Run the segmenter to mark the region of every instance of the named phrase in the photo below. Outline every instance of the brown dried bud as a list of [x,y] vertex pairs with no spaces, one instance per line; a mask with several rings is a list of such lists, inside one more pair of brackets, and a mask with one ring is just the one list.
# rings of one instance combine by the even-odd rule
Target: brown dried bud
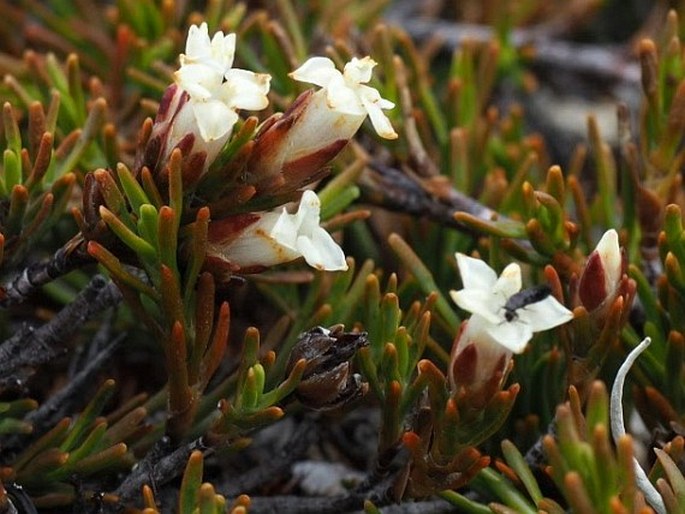
[[305,359],[307,363],[302,379],[295,394],[303,405],[314,410],[330,410],[344,405],[351,401],[364,395],[368,390],[368,383],[364,382],[359,374],[352,373],[350,360],[358,349],[369,344],[366,333],[343,332],[343,325],[337,325],[330,328],[316,327],[301,334],[291,353],[287,367],[288,373],[299,360]]

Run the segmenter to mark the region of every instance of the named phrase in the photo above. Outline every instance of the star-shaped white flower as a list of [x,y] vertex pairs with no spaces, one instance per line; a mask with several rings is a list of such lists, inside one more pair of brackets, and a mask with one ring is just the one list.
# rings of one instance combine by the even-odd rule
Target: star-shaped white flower
[[320,200],[312,190],[304,191],[297,213],[291,214],[284,208],[278,211],[273,211],[260,214],[258,220],[244,228],[238,236],[226,245],[220,241],[213,242],[210,235],[209,254],[223,258],[242,269],[248,269],[256,267],[268,267],[287,262],[303,257],[309,265],[319,270],[334,271],[346,270],[348,267],[342,250],[326,230],[319,226],[320,218]]
[[235,53],[236,35],[232,34],[224,35],[222,31],[216,32],[210,41],[207,23],[202,23],[199,27],[196,25],[192,25],[189,30],[186,42],[185,54],[181,54],[179,58],[182,67],[197,64],[201,64],[211,68],[221,75],[227,72],[232,66]]
[[180,56],[181,67],[175,74],[176,83],[190,95],[190,102],[201,137],[206,141],[212,141],[228,135],[238,118],[236,109],[261,110],[268,105],[267,94],[269,90],[271,77],[267,74],[256,74],[250,71],[232,68],[235,51],[236,34],[225,35],[221,32],[217,32],[210,41],[206,22],[199,27],[194,25],[190,28],[186,44],[186,53]]
[[381,97],[380,93],[375,89],[365,84],[371,80],[373,68],[377,63],[368,56],[361,59],[354,58],[345,65],[343,74],[337,70],[332,60],[324,57],[312,57],[289,75],[296,80],[314,84],[326,89],[328,107],[338,112],[353,115],[368,115],[375,130],[382,137],[388,139],[394,139],[398,137],[389,120],[381,109],[390,109],[394,107],[393,103]]
[[457,253],[456,258],[464,286],[462,290],[450,292],[452,299],[463,309],[473,313],[471,320],[475,319],[485,332],[501,345],[514,353],[521,353],[535,332],[547,330],[567,322],[573,318],[573,314],[550,295],[539,301],[527,304],[515,310],[515,315],[508,320],[505,306],[510,298],[521,290],[521,271],[519,265],[515,263],[509,264],[498,278],[494,270],[481,260]]
[[309,265],[317,269],[330,271],[347,270],[347,265],[343,251],[333,239],[327,231],[319,226],[320,218],[320,201],[317,194],[310,190],[306,190],[303,195],[298,210],[295,214],[289,214],[285,207],[278,217],[270,232],[275,244],[279,245],[283,251],[291,254],[293,259],[302,256]]

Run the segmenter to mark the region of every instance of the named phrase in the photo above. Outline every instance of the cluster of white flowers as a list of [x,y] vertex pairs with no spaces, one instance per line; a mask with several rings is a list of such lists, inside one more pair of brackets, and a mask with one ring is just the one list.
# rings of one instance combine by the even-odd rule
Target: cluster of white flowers
[[238,118],[236,109],[259,110],[266,108],[268,104],[267,94],[269,90],[271,77],[267,74],[256,74],[250,71],[232,68],[235,52],[236,35],[232,34],[225,35],[219,30],[210,40],[207,24],[203,23],[199,27],[195,25],[191,26],[188,35],[184,54],[180,56],[181,67],[175,74],[177,84],[190,95],[190,102],[201,137],[206,141],[212,141],[223,137],[230,133]]
[[[210,39],[207,24],[190,26],[184,54],[180,56],[180,68],[175,74],[176,84],[189,95],[189,110],[185,108],[178,118],[184,120],[171,132],[176,141],[181,139],[180,128],[186,133],[191,110],[194,125],[205,143],[217,147],[223,146],[238,119],[237,109],[258,110],[267,108],[271,76],[232,68],[235,52],[236,36],[218,31]],[[382,110],[394,107],[393,103],[383,99],[377,90],[365,85],[371,78],[372,69],[376,63],[370,58],[352,59],[341,74],[329,58],[313,57],[291,74],[294,79],[322,86],[322,90],[317,93],[325,96],[326,102],[313,102],[305,124],[310,125],[297,133],[307,135],[289,138],[287,149],[291,152],[298,147],[311,151],[310,135],[314,135],[315,144],[321,145],[330,140],[346,140],[352,137],[368,114],[375,129],[382,138],[393,139],[398,137]],[[343,252],[326,231],[319,227],[319,201],[315,193],[306,191],[296,214],[288,214],[286,210],[263,213],[260,219],[225,248],[215,247],[218,253],[240,267],[255,265],[267,266],[289,261],[302,256],[311,266],[325,270],[342,270],[347,268]]]

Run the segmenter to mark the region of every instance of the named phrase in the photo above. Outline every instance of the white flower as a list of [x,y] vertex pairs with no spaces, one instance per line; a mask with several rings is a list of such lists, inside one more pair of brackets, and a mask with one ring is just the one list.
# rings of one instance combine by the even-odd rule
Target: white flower
[[180,60],[181,66],[186,66],[194,64],[201,64],[213,68],[219,75],[223,75],[232,67],[235,51],[236,35],[232,34],[224,35],[222,31],[216,32],[210,41],[207,23],[202,23],[199,27],[193,24],[189,29],[188,36],[186,41],[185,54],[180,54]]
[[186,44],[186,53],[180,56],[181,67],[175,74],[176,83],[190,95],[190,104],[201,136],[206,142],[218,139],[227,139],[233,126],[238,119],[236,109],[261,110],[268,105],[267,95],[271,77],[267,74],[256,74],[250,71],[232,68],[235,51],[235,34],[224,35],[218,31],[210,41],[206,22],[199,27],[194,25],[190,28]]
[[345,65],[343,74],[337,70],[333,61],[324,57],[314,57],[309,59],[300,67],[289,75],[296,80],[314,84],[326,89],[327,107],[339,113],[355,116],[369,116],[373,127],[380,136],[387,139],[394,139],[398,136],[382,109],[390,109],[394,107],[393,103],[381,97],[379,92],[375,88],[365,85],[371,78],[373,68],[377,63],[367,56],[361,59],[354,58]]
[[242,269],[266,267],[294,260],[302,256],[309,265],[319,270],[336,271],[348,269],[343,251],[326,231],[319,226],[320,216],[320,201],[314,191],[304,191],[297,213],[291,214],[284,208],[280,211],[268,212],[262,214],[236,237],[229,240],[228,244],[224,244],[220,241],[212,241],[212,224],[210,224],[210,240],[207,254],[214,258],[222,258]]
[[546,330],[565,323],[573,318],[573,313],[560,304],[553,296],[549,295],[534,303],[528,303],[516,309],[513,316],[507,316],[506,302],[521,289],[521,271],[519,265],[514,263],[508,265],[503,271],[500,277],[483,261],[457,253],[456,258],[464,286],[463,290],[450,292],[452,299],[463,309],[473,313],[470,323],[474,322],[498,343],[510,351],[521,354],[534,332]]

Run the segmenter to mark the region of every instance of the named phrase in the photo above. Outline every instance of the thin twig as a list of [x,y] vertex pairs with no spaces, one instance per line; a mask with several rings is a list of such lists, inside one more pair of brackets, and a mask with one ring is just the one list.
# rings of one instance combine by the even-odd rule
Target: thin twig
[[[404,456],[403,465],[407,459],[407,452],[402,453],[400,446],[394,446],[386,449],[383,453],[378,454],[371,470],[364,481],[359,484],[355,489],[355,493],[362,494],[375,488],[391,474],[393,470],[393,464],[398,455]],[[397,465],[394,470],[397,471]]]
[[[651,338],[646,337],[641,343],[630,352],[621,366],[618,371],[611,391],[610,404],[610,418],[612,433],[615,442],[618,444],[619,440],[626,435],[622,404],[624,384],[628,373],[630,369],[638,357],[651,343]],[[659,514],[666,514],[666,508],[662,498],[656,488],[652,485],[644,471],[635,457],[633,457],[633,462],[637,485],[644,495],[646,500],[655,510]]]
[[[335,499],[329,498],[313,498],[298,496],[275,496],[273,497],[251,497],[250,512],[257,514],[279,514],[283,513],[294,514],[321,514],[334,513],[339,514],[347,512],[354,514],[363,514],[364,511],[356,508],[340,510],[333,506]],[[454,506],[443,500],[430,500],[418,502],[407,502],[400,505],[390,505],[383,508],[383,514],[446,514],[456,512]],[[350,495],[349,497],[358,503],[362,503],[367,498],[360,498]],[[381,506],[381,503],[373,502],[377,506]],[[339,502],[334,505],[341,505]]]
[[[30,437],[34,440],[54,426],[58,421],[76,411],[79,405],[86,403],[89,398],[85,391],[91,387],[95,376],[100,373],[119,346],[125,335],[123,334],[112,341],[106,341],[106,345],[99,345],[99,350],[95,356],[87,361],[84,368],[72,377],[66,386],[45,400],[38,409],[27,414],[23,421],[31,423],[33,428]],[[26,442],[27,436],[15,433],[2,441],[2,448],[4,452],[10,452]],[[95,336],[93,345],[98,344],[96,340],[103,330],[104,325]]]
[[[444,500],[439,499],[437,500],[431,500],[412,502],[405,502],[399,505],[390,505],[386,506],[382,509],[383,514],[454,514],[456,511],[454,506]],[[366,511],[356,511],[352,514],[362,514]]]
[[[623,47],[582,44],[550,39],[548,30],[544,27],[538,30],[534,28],[530,29],[518,28],[512,30],[511,41],[515,47],[533,46],[536,50],[531,57],[532,62],[542,67],[553,67],[562,68],[578,74],[591,75],[600,79],[609,79],[629,86],[640,87],[640,70],[638,62],[621,57],[629,54]],[[416,15],[416,10],[405,6],[396,9],[390,8],[386,13],[386,21],[402,27],[411,37],[420,41],[435,38],[439,39],[451,50],[457,49],[466,41],[487,42],[497,38],[493,28],[488,26],[425,18]],[[415,2],[409,2],[410,7]]]
[[305,418],[294,432],[288,442],[284,444],[280,451],[274,452],[265,464],[228,478],[224,487],[220,488],[222,494],[226,496],[235,496],[253,491],[274,479],[274,477],[281,477],[288,473],[294,463],[302,458],[310,447],[315,443],[319,436],[316,423],[310,418]]
[[[90,361],[97,358],[100,353],[106,348],[115,337],[113,334],[113,320],[115,316],[114,311],[109,311],[102,319],[101,323],[90,344],[80,345],[75,349],[67,370],[67,378],[71,382],[81,370],[89,366]],[[118,338],[122,336],[115,336]]]
[[392,501],[389,492],[396,477],[390,476],[371,491],[363,492],[351,492],[347,494],[331,497],[274,496],[268,497],[250,496],[250,512],[257,514],[278,514],[286,512],[290,514],[336,514],[357,511],[362,508],[364,501],[368,499],[378,506],[385,505]]
[[48,260],[30,265],[18,274],[8,283],[2,287],[2,294],[0,300],[0,308],[6,308],[24,302],[28,297],[41,287],[92,260],[80,254],[75,248],[79,241],[71,240],[61,248]]
[[93,316],[108,308],[118,304],[121,299],[121,293],[115,285],[100,275],[96,275],[85,288],[81,291],[73,302],[66,306],[47,323],[39,328],[28,327],[3,342],[0,346],[0,386],[16,385],[32,373],[32,369],[36,366],[52,360],[60,351],[61,344],[82,327],[83,323]]
[[375,161],[369,166],[369,170],[362,175],[360,183],[364,196],[364,200],[384,208],[417,216],[425,216],[442,225],[456,228],[463,231],[473,232],[473,229],[455,220],[454,215],[458,212],[465,212],[484,220],[491,220],[495,218],[502,220],[508,219],[470,197],[452,188],[445,192],[445,197],[439,199],[429,193],[403,171]]
[[77,406],[87,401],[88,397],[86,391],[93,386],[93,381],[106,365],[125,337],[125,334],[120,334],[97,353],[93,358],[88,360],[84,368],[74,376],[64,388],[52,395],[36,410],[31,412],[26,416],[25,420],[32,423],[34,428],[33,434],[39,434],[50,428],[59,420],[73,412]]
[[189,456],[193,451],[198,450],[205,452],[207,448],[202,439],[198,438],[175,449],[171,447],[169,437],[163,437],[156,444],[135,467],[114,493],[120,499],[119,507],[122,508],[133,499],[139,496],[143,485],[148,484],[154,490],[181,475],[186,466]]

